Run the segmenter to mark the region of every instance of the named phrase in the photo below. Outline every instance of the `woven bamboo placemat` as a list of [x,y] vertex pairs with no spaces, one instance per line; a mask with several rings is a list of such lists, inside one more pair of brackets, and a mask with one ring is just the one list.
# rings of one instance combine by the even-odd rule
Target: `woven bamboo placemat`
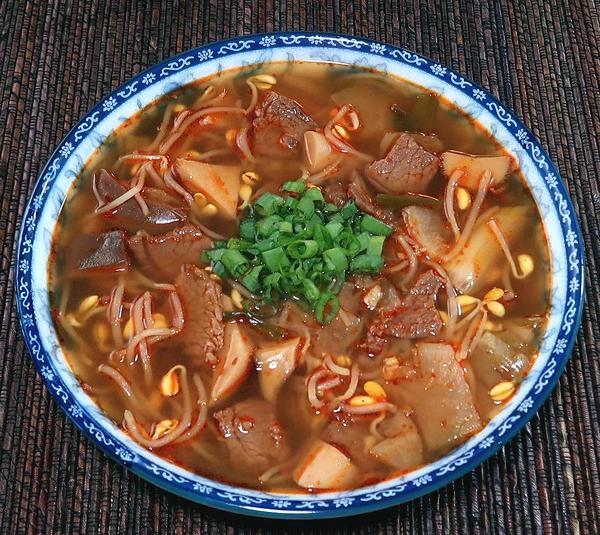
[[[0,293],[0,533],[144,533],[318,531],[376,533],[600,533],[600,396],[599,333],[600,297],[597,266],[600,260],[599,191],[600,24],[595,0],[553,1],[434,0],[393,2],[210,0],[205,2],[52,0],[18,2],[6,0],[0,4]],[[52,149],[82,114],[110,90],[144,68],[187,48],[229,36],[275,30],[325,30],[364,36],[407,47],[458,70],[484,86],[518,114],[547,148],[568,183],[580,215],[588,257],[587,300],[577,346],[556,391],[529,425],[488,462],[446,488],[403,506],[352,519],[307,524],[264,521],[217,512],[172,496],[139,479],[105,457],[80,434],[55,405],[34,370],[22,340],[16,316],[12,269],[16,235],[28,193]]]

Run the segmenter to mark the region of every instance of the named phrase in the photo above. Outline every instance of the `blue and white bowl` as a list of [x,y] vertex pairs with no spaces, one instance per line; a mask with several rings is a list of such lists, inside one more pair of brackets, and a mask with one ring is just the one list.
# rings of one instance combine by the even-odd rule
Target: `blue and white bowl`
[[[432,491],[467,473],[489,457],[525,425],[549,395],[564,368],[574,343],[581,316],[584,275],[584,257],[581,234],[569,196],[556,168],[538,142],[514,115],[488,93],[452,70],[404,49],[364,39],[339,35],[302,32],[266,34],[230,39],[185,52],[140,74],[107,96],[78,123],[55,150],[36,184],[23,218],[16,263],[16,287],[21,325],[32,358],[47,387],[73,422],[108,455],[140,476],[164,489],[197,502],[224,510],[260,516],[286,518],[325,518],[357,514],[405,502]],[[551,314],[539,355],[528,375],[506,407],[480,432],[458,448],[439,460],[403,476],[360,489],[332,493],[279,495],[241,488],[209,480],[170,463],[138,445],[102,413],[80,386],[65,359],[51,318],[48,288],[48,264],[54,227],[67,193],[88,158],[113,130],[143,107],[171,90],[219,71],[263,62],[299,60],[355,64],[395,75],[441,94],[476,120],[516,157],[542,215],[551,253]]]

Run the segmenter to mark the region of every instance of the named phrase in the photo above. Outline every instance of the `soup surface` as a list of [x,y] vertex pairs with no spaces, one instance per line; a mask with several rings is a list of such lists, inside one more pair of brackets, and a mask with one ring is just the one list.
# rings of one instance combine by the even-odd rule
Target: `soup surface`
[[244,486],[284,492],[341,489],[362,486],[415,469],[442,456],[482,429],[512,396],[537,355],[549,304],[549,259],[540,216],[513,160],[487,133],[439,97],[409,83],[346,65],[274,64],[223,73],[175,91],[143,109],[108,138],[84,168],[61,213],[50,270],[54,316],[68,360],[86,391],[133,439],[159,455],[202,475]]

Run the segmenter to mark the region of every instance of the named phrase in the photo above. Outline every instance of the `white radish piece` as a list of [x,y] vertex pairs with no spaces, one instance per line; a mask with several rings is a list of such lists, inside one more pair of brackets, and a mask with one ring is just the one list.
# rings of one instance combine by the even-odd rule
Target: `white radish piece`
[[314,131],[307,131],[304,135],[304,157],[306,166],[310,174],[318,173],[334,162],[336,158],[336,154],[333,150],[330,143],[322,133]]
[[491,172],[492,178],[491,188],[497,186],[503,182],[513,166],[512,158],[506,155],[490,156],[482,156],[472,155],[454,151],[448,151],[443,153],[441,157],[442,163],[442,168],[446,176],[450,177],[455,170],[460,169],[465,172],[458,181],[458,185],[475,191],[478,189],[480,180],[483,173],[487,170]]
[[474,399],[465,377],[464,370],[455,358],[455,352],[452,346],[444,343],[434,343],[422,342],[416,344],[417,353],[416,360],[419,366],[421,378],[422,395],[414,396],[412,407],[415,419],[425,444],[430,451],[442,451],[463,441],[482,427],[482,422],[475,406]]
[[240,166],[215,165],[197,161],[182,159],[176,159],[175,169],[184,187],[191,193],[202,193],[210,203],[217,207],[221,215],[232,219],[236,218],[237,207],[241,180],[240,175]]
[[256,367],[258,372],[259,384],[264,398],[273,403],[275,403],[280,390],[295,369],[298,361],[301,338],[295,337],[282,342],[265,344],[257,349],[255,356]]
[[393,415],[384,433],[389,437],[371,448],[370,453],[379,460],[399,470],[408,470],[424,463],[423,442],[416,426],[410,418],[410,417],[400,411]]
[[439,259],[448,251],[451,235],[440,213],[430,208],[413,205],[405,208],[402,211],[403,219],[409,234],[428,255],[434,259]]
[[317,441],[300,463],[295,470],[293,474],[293,479],[299,486],[309,489],[340,489],[345,488],[352,484],[358,475],[358,470],[352,463],[348,457],[335,447],[323,441]]
[[525,206],[514,206],[510,207],[502,207],[491,216],[481,220],[477,224],[461,253],[443,264],[454,286],[463,292],[473,295],[487,286],[493,286],[500,277],[500,272],[504,263],[504,254],[496,237],[486,222],[493,218],[509,245],[517,238],[527,222],[531,214],[529,208]]
[[224,342],[223,346],[218,355],[219,361],[210,395],[210,400],[212,404],[222,401],[234,393],[247,377],[251,366],[252,355],[254,347],[251,341],[242,331],[237,323],[228,323],[225,327]]

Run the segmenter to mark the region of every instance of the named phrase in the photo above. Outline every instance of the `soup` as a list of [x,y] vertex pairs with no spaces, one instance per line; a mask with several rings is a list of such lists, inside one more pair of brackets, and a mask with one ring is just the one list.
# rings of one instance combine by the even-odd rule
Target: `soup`
[[219,74],[172,92],[143,109],[110,136],[86,164],[64,206],[56,230],[50,273],[54,317],[67,359],[86,392],[132,439],[160,456],[197,473],[233,484],[280,492],[306,492],[359,487],[401,474],[436,460],[481,430],[514,394],[538,353],[549,306],[549,256],[541,219],[514,159],[485,131],[443,99],[403,80],[347,66],[314,63],[268,64]]

